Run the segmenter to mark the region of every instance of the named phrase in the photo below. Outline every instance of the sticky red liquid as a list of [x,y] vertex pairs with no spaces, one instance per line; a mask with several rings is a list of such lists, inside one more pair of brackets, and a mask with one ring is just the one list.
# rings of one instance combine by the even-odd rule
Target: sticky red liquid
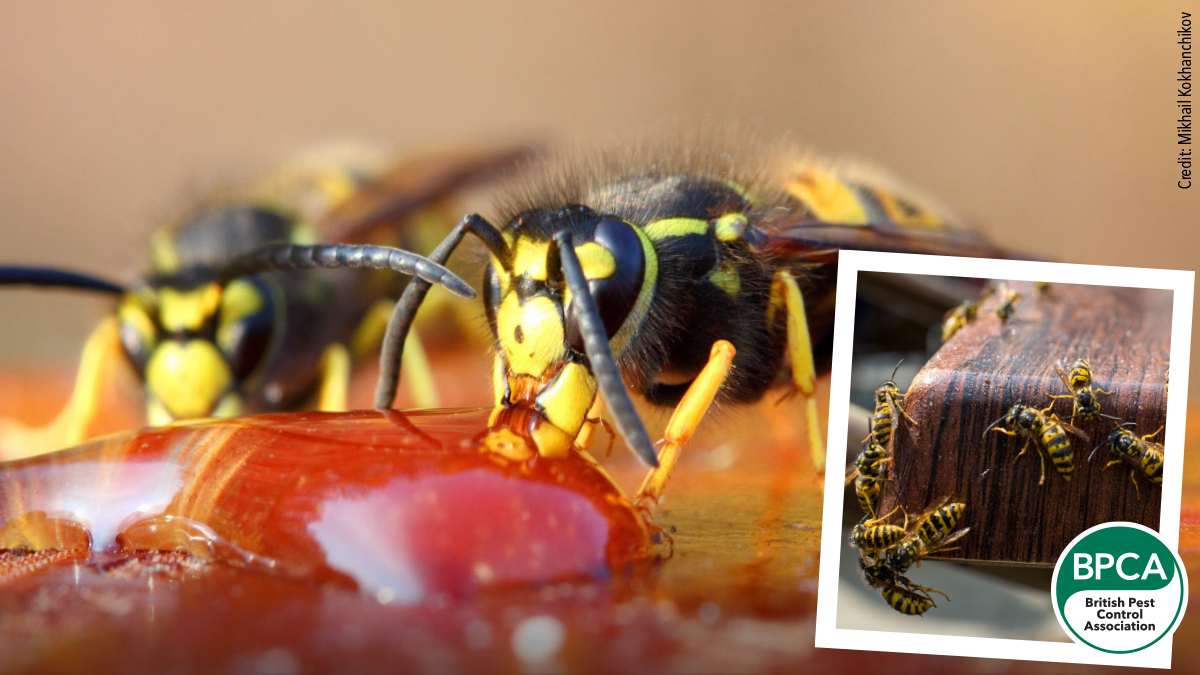
[[85,549],[98,553],[180,549],[200,558],[291,579],[350,588],[397,603],[415,604],[436,596],[469,597],[486,588],[606,577],[652,555],[647,529],[627,498],[598,467],[580,456],[515,464],[481,451],[474,437],[487,427],[485,411],[389,414],[365,411],[345,414],[313,413],[279,414],[150,431],[96,442],[53,455],[7,464],[0,476],[0,548]]

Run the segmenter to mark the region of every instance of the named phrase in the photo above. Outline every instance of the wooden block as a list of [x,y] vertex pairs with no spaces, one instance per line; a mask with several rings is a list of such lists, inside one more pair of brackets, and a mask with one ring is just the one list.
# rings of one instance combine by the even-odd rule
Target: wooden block
[[[1172,292],[1159,290],[1055,284],[1045,293],[1036,292],[1030,283],[1009,283],[1023,295],[1014,315],[1005,323],[994,313],[1000,300],[995,295],[982,304],[978,317],[943,346],[912,381],[904,406],[917,425],[900,420],[893,440],[893,460],[881,503],[884,514],[900,503],[914,516],[948,494],[968,504],[963,522],[972,531],[957,542],[961,547],[942,556],[980,563],[1052,566],[1063,549],[1080,532],[1103,521],[1133,521],[1157,529],[1161,504],[1161,485],[1151,483],[1138,471],[1139,494],[1130,478],[1130,463],[1103,469],[1115,457],[1105,446],[1088,462],[1088,456],[1120,422],[1107,419],[1070,421],[1090,436],[1090,442],[1071,435],[1075,471],[1069,483],[1061,477],[1047,456],[1045,482],[1039,486],[1039,453],[1033,445],[1014,465],[1025,439],[984,430],[1017,403],[1042,409],[1051,404],[1048,395],[1069,393],[1053,364],[1090,356],[1095,386],[1114,392],[1111,396],[1098,395],[1102,412],[1135,423],[1138,436],[1153,432],[1165,423],[1167,366],[1154,359],[1169,359]],[[1072,415],[1072,400],[1058,399],[1052,411],[1063,418]],[[1171,472],[1171,458],[1182,456],[1168,447],[1164,471]]]

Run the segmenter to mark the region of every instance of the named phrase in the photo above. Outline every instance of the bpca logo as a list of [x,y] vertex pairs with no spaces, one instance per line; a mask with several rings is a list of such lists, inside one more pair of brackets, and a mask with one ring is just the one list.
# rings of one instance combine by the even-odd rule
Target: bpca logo
[[1186,606],[1187,590],[1186,573],[1177,555],[1163,544],[1157,533],[1140,524],[1117,522],[1098,525],[1077,536],[1058,559],[1053,576],[1052,597],[1057,618],[1074,641],[1109,653],[1130,653],[1145,649],[1175,630]]

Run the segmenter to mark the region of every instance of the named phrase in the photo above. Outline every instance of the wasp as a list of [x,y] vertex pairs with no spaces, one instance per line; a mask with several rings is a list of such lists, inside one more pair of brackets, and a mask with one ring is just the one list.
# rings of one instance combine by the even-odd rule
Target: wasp
[[[60,415],[47,427],[28,429],[9,421],[3,435],[7,446],[24,456],[82,442],[95,411],[107,363],[126,360],[143,382],[146,420],[153,427],[188,418],[237,416],[244,413],[291,409],[310,401],[323,410],[344,410],[352,362],[377,344],[403,282],[397,275],[374,273],[370,269],[390,269],[416,275],[464,297],[475,297],[473,288],[439,264],[400,249],[369,243],[393,235],[400,224],[435,217],[449,193],[499,170],[516,157],[513,151],[435,155],[377,172],[341,158],[285,170],[254,187],[210,199],[151,237],[151,272],[130,286],[87,274],[41,267],[1,267],[0,283],[66,288],[104,293],[116,298],[116,309],[87,339],[72,396]],[[328,232],[340,244],[318,244],[315,232]]]
[[1105,441],[1095,448],[1089,456],[1089,462],[1095,452],[1106,445],[1118,458],[1105,465],[1106,469],[1125,460],[1135,467],[1130,470],[1130,477],[1140,497],[1140,491],[1136,478],[1136,473],[1139,469],[1150,482],[1161,484],[1164,456],[1164,449],[1162,445],[1148,440],[1163,431],[1161,427],[1153,433],[1139,437],[1125,427],[1135,424],[1128,422],[1120,425],[1109,435]]
[[876,443],[887,447],[891,440],[897,411],[912,424],[916,424],[900,404],[900,400],[904,399],[908,394],[900,394],[898,387],[894,380],[895,374],[903,361],[900,361],[897,365],[888,381],[882,384],[875,392],[875,408],[872,420],[872,435]]
[[882,596],[893,609],[907,615],[922,615],[935,606],[931,593],[937,593],[947,597],[941,591],[915,584],[904,575],[896,573],[889,565],[882,563],[869,564],[867,560],[860,558],[859,563],[860,570],[865,581],[870,587],[881,589]]
[[1099,417],[1105,417],[1111,419],[1118,419],[1112,416],[1101,413],[1099,404],[1095,398],[1095,394],[1111,395],[1112,391],[1106,391],[1092,385],[1093,380],[1091,366],[1089,358],[1080,358],[1073,363],[1069,372],[1059,363],[1054,364],[1055,370],[1059,377],[1072,393],[1063,395],[1046,394],[1053,399],[1066,398],[1073,399],[1073,413],[1070,417],[1082,417],[1086,420],[1093,420]]
[[[1023,435],[1026,441],[1021,451],[1013,460],[1014,464],[1028,449],[1032,443],[1039,451],[1039,458],[1041,469],[1040,485],[1044,484],[1045,474],[1045,464],[1042,454],[1048,454],[1060,476],[1066,481],[1070,481],[1074,471],[1073,452],[1067,432],[1074,434],[1087,441],[1091,439],[1087,434],[1049,413],[1050,407],[1041,410],[1016,403],[1005,416],[995,421],[985,429],[984,436],[992,430],[1012,436]],[[1010,429],[995,427],[1002,422],[1006,422]]]
[[918,519],[910,532],[896,545],[887,562],[901,575],[914,565],[919,566],[921,559],[936,552],[949,550],[948,546],[969,532],[970,528],[954,531],[965,511],[965,504],[961,502],[948,503],[948,496],[926,512]]
[[880,518],[865,518],[852,529],[849,539],[850,544],[861,552],[864,558],[870,561],[872,552],[887,550],[897,545],[906,535],[906,526],[893,525],[886,522],[896,510],[900,510],[899,506],[890,513]]
[[965,511],[965,504],[958,502],[948,503],[948,496],[929,509],[910,526],[906,520],[903,537],[897,540],[888,532],[889,547],[880,547],[877,556],[865,551],[860,554],[859,566],[866,583],[873,588],[881,588],[883,598],[895,610],[908,615],[922,615],[936,605],[931,594],[936,593],[948,598],[942,591],[913,583],[905,574],[914,565],[919,566],[924,557],[951,549],[949,545],[967,534],[970,528],[954,531]]
[[[714,401],[738,405],[759,400],[780,379],[803,399],[810,448],[819,467],[825,460],[815,400],[816,350],[827,356],[835,279],[832,273],[838,248],[858,248],[986,256],[997,250],[972,234],[951,227],[946,219],[913,198],[880,188],[861,174],[791,157],[782,163],[738,162],[746,149],[691,144],[672,150],[645,147],[557,164],[513,193],[499,214],[499,226],[478,214],[467,215],[429,257],[444,262],[469,232],[488,250],[481,295],[497,349],[493,370],[495,427],[530,443],[496,445],[515,460],[534,454],[553,457],[587,445],[599,414],[600,393],[620,435],[635,454],[654,469],[639,492],[639,502],[656,501],[681,449]],[[392,405],[403,342],[429,285],[417,280],[404,291],[386,335],[376,407]],[[634,407],[629,389],[656,406],[674,408],[658,453]]]
[[997,316],[1003,321],[1007,321],[1012,316],[1015,311],[1015,305],[1021,300],[1023,296],[1015,290],[1002,285],[1003,294],[999,305],[996,311]]
[[978,302],[970,301],[965,301],[960,305],[950,310],[944,317],[942,332],[942,343],[946,342],[978,315]]
[[887,450],[881,445],[872,441],[861,451],[853,468],[848,471],[845,484],[854,483],[857,498],[864,512],[874,517],[877,508],[882,482],[886,480],[886,464],[892,460],[887,456]]
[[1164,361],[1154,358],[1155,361],[1163,365],[1168,366],[1164,373],[1164,391],[1169,391],[1169,365],[1170,361]]

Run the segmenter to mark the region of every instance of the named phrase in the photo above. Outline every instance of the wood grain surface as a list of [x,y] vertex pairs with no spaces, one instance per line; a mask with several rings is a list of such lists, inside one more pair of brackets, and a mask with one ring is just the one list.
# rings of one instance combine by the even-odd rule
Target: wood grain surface
[[[1138,435],[1150,433],[1165,423],[1167,366],[1156,361],[1169,356],[1172,293],[1159,290],[1056,284],[1042,294],[1025,281],[1009,284],[1024,296],[1007,323],[997,317],[998,293],[982,304],[979,317],[946,343],[915,377],[908,391],[906,409],[917,424],[900,421],[893,443],[892,480],[887,483],[882,500],[883,513],[901,503],[910,514],[917,514],[947,495],[968,504],[964,522],[973,532],[959,540],[960,548],[944,557],[989,563],[1052,566],[1061,550],[1080,532],[1098,523],[1122,520],[1158,527],[1162,487],[1138,477],[1140,496],[1131,479],[1128,464],[1104,468],[1114,455],[1103,447],[1089,463],[1088,456],[1119,423],[1113,419],[1071,420],[1090,440],[1070,435],[1075,470],[1070,482],[1061,477],[1047,455],[1045,483],[1039,486],[1039,454],[1033,446],[1014,463],[1025,439],[984,430],[1017,403],[1042,409],[1052,401],[1047,395],[1068,393],[1053,364],[1090,356],[1095,386],[1113,392],[1113,396],[1098,396],[1102,412],[1136,424]],[[1072,415],[1071,400],[1059,399],[1052,410],[1062,418]],[[1168,448],[1165,471],[1170,471],[1172,450]]]

